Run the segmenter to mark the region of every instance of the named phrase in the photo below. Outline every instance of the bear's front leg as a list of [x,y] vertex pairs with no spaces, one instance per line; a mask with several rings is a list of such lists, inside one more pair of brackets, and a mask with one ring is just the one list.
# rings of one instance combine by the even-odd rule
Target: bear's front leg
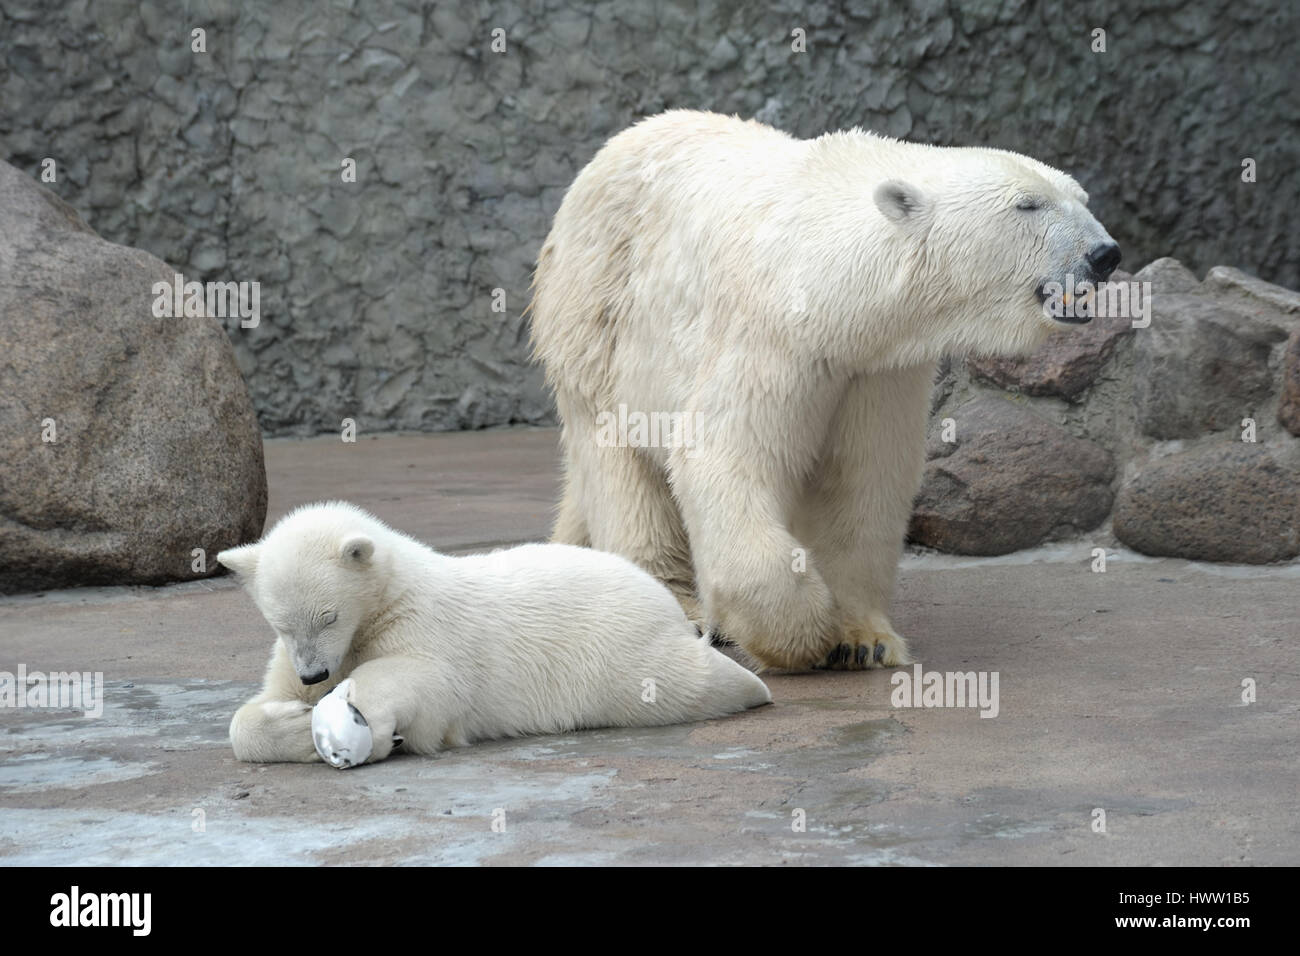
[[797,510],[796,527],[807,537],[842,616],[840,638],[820,666],[837,669],[858,669],[911,663],[907,641],[892,628],[889,612],[903,540],[924,465],[925,428],[935,367],[928,364],[856,377],[850,383],[832,419],[819,462],[821,466]]
[[282,642],[277,641],[272,653],[261,692],[237,710],[230,724],[229,735],[236,758],[246,762],[311,762],[318,759],[311,737],[311,702],[318,688],[303,688]]
[[444,709],[445,702],[452,699],[443,686],[442,672],[426,660],[399,656],[373,659],[357,667],[317,704],[311,715],[311,735],[316,751],[324,761],[339,769],[382,761],[389,756],[398,742],[409,742],[414,752],[430,753],[438,750],[451,719]]
[[269,700],[259,697],[243,705],[233,717],[229,731],[232,748],[237,759],[247,762],[312,762],[319,758],[312,742],[311,727],[312,705],[298,698]]
[[814,565],[808,549],[785,528],[780,492],[758,475],[748,474],[749,465],[701,455],[683,462],[676,477],[695,564],[699,591],[707,621],[728,639],[737,643],[766,667],[805,669],[813,667],[829,653],[839,632],[840,617],[831,592]]

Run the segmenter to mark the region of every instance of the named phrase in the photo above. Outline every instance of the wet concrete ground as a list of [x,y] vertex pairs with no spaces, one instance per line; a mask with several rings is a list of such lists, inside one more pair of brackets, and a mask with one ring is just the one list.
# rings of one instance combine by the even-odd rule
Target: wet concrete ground
[[[673,728],[593,731],[482,744],[429,758],[404,756],[344,773],[316,765],[251,765],[235,762],[225,735],[230,715],[255,690],[270,649],[271,633],[229,577],[162,588],[88,589],[0,599],[0,671],[103,671],[103,715],[92,719],[68,710],[0,708],[0,864],[616,863],[621,864],[1294,864],[1300,861],[1300,564],[1262,569],[1200,565],[1112,551],[1105,574],[1090,571],[1090,541],[991,560],[907,556],[893,616],[926,670],[998,673],[998,716],[989,720],[972,708],[895,708],[889,671],[771,676],[775,705],[727,719]],[[441,549],[453,551],[545,537],[556,484],[554,431],[510,430],[477,433],[267,442],[273,519],[301,501],[350,499]],[[1256,703],[1241,700],[1245,678],[1256,681]],[[1094,831],[1098,809],[1105,812],[1105,833]]]

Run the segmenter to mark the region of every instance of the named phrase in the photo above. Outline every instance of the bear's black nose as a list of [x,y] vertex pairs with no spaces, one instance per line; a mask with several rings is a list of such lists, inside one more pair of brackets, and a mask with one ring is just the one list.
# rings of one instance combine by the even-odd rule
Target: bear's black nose
[[308,676],[299,676],[304,685],[312,685],[323,681],[329,677],[329,670],[327,669]]
[[1121,252],[1117,244],[1110,242],[1100,244],[1091,249],[1086,256],[1088,262],[1101,280],[1107,279],[1121,261]]

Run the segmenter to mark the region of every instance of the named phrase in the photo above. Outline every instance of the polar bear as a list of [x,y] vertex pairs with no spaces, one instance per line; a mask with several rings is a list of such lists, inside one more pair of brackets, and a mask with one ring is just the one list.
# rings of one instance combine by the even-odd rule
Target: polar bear
[[769,668],[858,668],[907,663],[908,645],[890,624],[889,607],[909,512],[922,475],[928,402],[937,362],[945,353],[1021,354],[1037,346],[1060,321],[1086,321],[1087,308],[1059,309],[1110,275],[1120,260],[1119,247],[1086,208],[1088,196],[1070,176],[1025,156],[996,149],[938,147],[901,142],[856,129],[803,142],[755,121],[691,111],[673,111],[651,118],[613,137],[575,178],[539,254],[530,309],[535,356],[544,365],[562,423],[564,487],[551,540],[624,554],[669,586],[691,616],[742,646]]
[[236,757],[252,762],[325,760],[339,768],[385,759],[399,737],[408,750],[426,754],[484,739],[609,726],[653,726],[718,717],[771,702],[763,681],[701,639],[669,591],[633,563],[617,555],[557,544],[536,544],[465,557],[441,555],[348,503],[333,502],[303,507],[282,518],[262,541],[220,552],[218,561],[236,572],[256,605],[278,636],[261,692],[236,712],[229,730]]

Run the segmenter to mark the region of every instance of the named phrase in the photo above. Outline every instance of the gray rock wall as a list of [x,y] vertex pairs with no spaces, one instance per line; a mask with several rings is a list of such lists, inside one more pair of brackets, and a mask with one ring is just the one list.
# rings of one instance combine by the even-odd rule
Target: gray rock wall
[[[35,176],[44,157],[55,158],[60,178],[51,186],[109,240],[146,249],[197,279],[262,282],[262,322],[249,331],[227,324],[265,432],[334,430],[349,416],[363,429],[447,429],[550,419],[550,403],[529,360],[524,308],[534,255],[568,183],[604,140],[642,115],[677,106],[755,115],[804,136],[856,124],[917,140],[956,145],[995,145],[1028,153],[1076,173],[1131,266],[1173,253],[1198,272],[1221,261],[1290,287],[1300,286],[1300,223],[1292,207],[1300,191],[1300,87],[1294,80],[1300,20],[1294,5],[1242,0],[1159,6],[1116,0],[1091,4],[876,2],[747,5],[712,2],[425,4],[407,1],[162,4],[156,0],[6,0],[0,11],[0,157]],[[1091,30],[1107,30],[1107,53],[1090,52]],[[191,29],[205,28],[207,53],[191,52]],[[1257,160],[1257,183],[1240,181],[1245,156]],[[357,182],[341,182],[343,158],[357,160]],[[793,28],[806,30],[807,53],[791,52]],[[504,30],[507,52],[490,52],[494,28]],[[504,312],[493,311],[495,289],[502,289]]]

